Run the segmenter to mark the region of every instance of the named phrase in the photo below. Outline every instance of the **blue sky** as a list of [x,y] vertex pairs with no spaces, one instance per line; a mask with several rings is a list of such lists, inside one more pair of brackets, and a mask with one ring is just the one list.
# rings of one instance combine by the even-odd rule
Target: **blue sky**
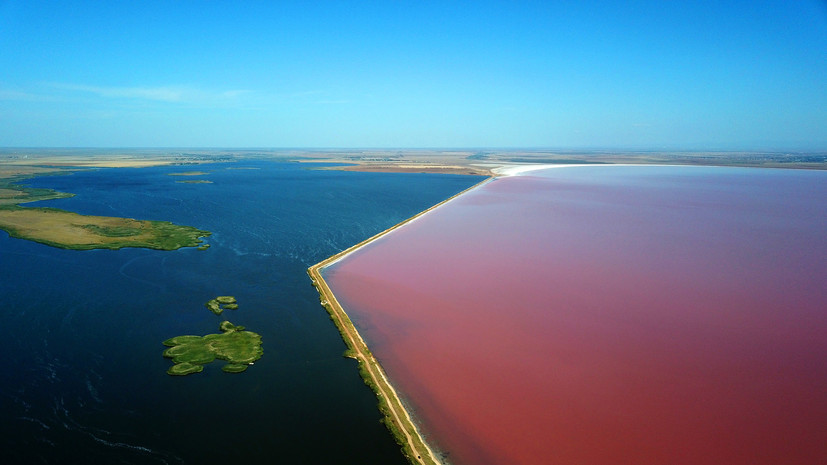
[[827,150],[827,2],[819,0],[774,1],[478,2],[344,2],[49,2],[0,0],[0,146],[154,147],[514,147],[565,149],[719,150]]

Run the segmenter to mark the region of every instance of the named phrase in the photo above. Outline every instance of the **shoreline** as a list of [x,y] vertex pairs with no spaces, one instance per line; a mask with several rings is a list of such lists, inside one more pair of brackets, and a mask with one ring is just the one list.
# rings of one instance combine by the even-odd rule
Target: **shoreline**
[[321,274],[321,270],[335,263],[361,248],[460,196],[491,181],[495,176],[491,176],[421,212],[308,268],[307,272],[320,296],[320,303],[326,310],[333,321],[347,347],[346,356],[357,360],[360,374],[363,380],[379,398],[379,411],[384,415],[383,422],[401,447],[403,453],[410,463],[425,465],[442,465],[435,452],[427,443],[412,419],[410,414],[403,404],[400,397],[388,379],[382,367],[374,356]]

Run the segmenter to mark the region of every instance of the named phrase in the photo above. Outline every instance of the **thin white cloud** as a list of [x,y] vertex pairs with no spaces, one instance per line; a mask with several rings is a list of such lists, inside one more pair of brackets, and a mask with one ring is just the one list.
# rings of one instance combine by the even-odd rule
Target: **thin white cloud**
[[326,105],[330,105],[347,104],[351,103],[351,100],[341,99],[337,99],[339,100],[321,100],[314,102],[317,104]]
[[111,87],[58,83],[54,83],[49,86],[62,90],[81,92],[94,94],[100,97],[151,100],[158,101],[175,102],[180,101],[184,93],[183,88],[169,87]]
[[255,91],[246,89],[232,89],[218,90],[179,85],[159,86],[104,86],[59,82],[41,82],[30,88],[18,88],[0,87],[0,101],[45,101],[71,103],[71,104],[102,102],[107,104],[120,105],[159,103],[187,107],[207,107],[261,109],[267,107],[286,105],[342,105],[355,103],[352,99],[340,98],[323,90],[313,89],[279,93]]
[[252,91],[248,90],[229,90],[221,93],[221,97],[227,98],[230,99],[238,97],[247,94],[252,93]]
[[289,98],[298,98],[311,96],[323,94],[325,92],[321,90],[306,90],[304,91],[298,91],[286,94],[282,95]]
[[144,100],[177,103],[211,103],[236,99],[253,91],[239,89],[219,91],[204,90],[186,86],[163,86],[153,87],[139,86],[129,87],[84,85],[60,83],[51,83],[51,87],[63,90],[75,92],[90,93],[104,98],[119,99]]
[[53,99],[50,96],[34,93],[0,88],[0,100],[11,101],[49,101]]

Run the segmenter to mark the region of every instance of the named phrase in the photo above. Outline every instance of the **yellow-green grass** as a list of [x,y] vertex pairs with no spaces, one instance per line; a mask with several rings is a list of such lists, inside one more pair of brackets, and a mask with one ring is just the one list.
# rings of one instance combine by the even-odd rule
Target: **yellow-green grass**
[[58,192],[50,189],[34,188],[25,188],[9,182],[4,182],[0,178],[0,207],[18,205],[18,204],[38,201],[73,197],[74,194]]
[[207,302],[206,302],[205,306],[212,312],[217,315],[220,315],[224,310],[219,304],[216,299],[212,299]]
[[234,310],[238,309],[237,301],[234,296],[219,296],[206,302],[205,306],[216,315],[222,314],[225,309]]
[[239,373],[244,371],[247,369],[247,365],[237,364],[228,363],[222,367],[222,371],[229,373]]
[[4,188],[0,188],[0,205],[7,204],[15,204],[23,202],[28,200],[29,194],[21,190],[15,189]]
[[203,371],[203,365],[199,364],[195,364],[187,362],[182,362],[174,365],[168,369],[167,373],[174,376],[182,376]]
[[174,337],[163,342],[168,348],[163,353],[163,357],[172,359],[174,365],[168,369],[167,373],[171,375],[185,375],[202,371],[204,365],[218,359],[224,360],[228,362],[221,370],[231,373],[239,373],[244,371],[263,355],[261,336],[256,333],[244,330],[244,326],[236,326],[228,321],[223,321],[219,326],[222,333],[202,336],[187,335]]

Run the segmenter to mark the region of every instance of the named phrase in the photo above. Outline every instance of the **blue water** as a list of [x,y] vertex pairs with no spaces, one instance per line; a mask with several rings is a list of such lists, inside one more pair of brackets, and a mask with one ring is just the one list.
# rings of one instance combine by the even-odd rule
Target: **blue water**
[[[212,231],[209,250],[156,251],[141,249],[70,251],[12,238],[0,230],[0,299],[3,305],[3,333],[0,343],[5,362],[0,374],[0,441],[4,463],[225,463],[292,463],[323,464],[406,463],[379,419],[375,398],[358,376],[354,361],[341,356],[345,347],[307,278],[305,268],[406,218],[481,180],[477,177],[446,175],[388,174],[311,170],[300,164],[242,160],[231,164],[95,170],[28,180],[27,185],[75,193],[76,197],[29,204],[62,208],[80,213],[171,221]],[[178,335],[216,333],[223,318],[263,335],[264,357],[242,374],[223,374],[220,361],[206,366],[203,373],[173,378],[165,373],[171,362],[161,357],[163,340]],[[218,295],[235,295],[241,308],[218,317],[204,308],[204,302]],[[212,184],[186,184],[174,182],[194,178],[167,176],[167,172],[208,171]]]

